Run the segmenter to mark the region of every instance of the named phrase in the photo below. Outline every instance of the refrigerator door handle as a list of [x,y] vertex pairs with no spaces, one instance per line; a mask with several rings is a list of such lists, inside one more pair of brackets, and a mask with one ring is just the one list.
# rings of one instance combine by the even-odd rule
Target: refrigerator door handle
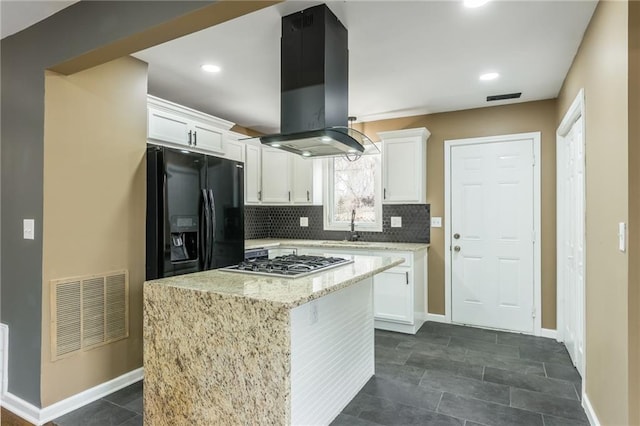
[[206,244],[207,240],[206,236],[207,224],[208,222],[207,217],[208,213],[206,207],[206,200],[204,197],[204,190],[202,190],[203,198],[201,202],[199,232],[200,232],[199,245],[200,243],[199,251],[200,261],[202,265],[202,269],[204,269],[204,264],[206,260]]
[[215,242],[215,236],[217,223],[216,222],[215,200],[213,190],[208,188],[209,199],[209,203],[211,222],[211,233],[210,246],[211,250],[210,257],[210,267],[213,263],[213,246]]
[[204,240],[204,249],[203,266],[203,270],[209,269],[210,255],[211,248],[210,245],[210,236],[211,222],[209,202],[208,195],[206,189],[202,189],[203,201],[203,206],[205,221],[203,236]]

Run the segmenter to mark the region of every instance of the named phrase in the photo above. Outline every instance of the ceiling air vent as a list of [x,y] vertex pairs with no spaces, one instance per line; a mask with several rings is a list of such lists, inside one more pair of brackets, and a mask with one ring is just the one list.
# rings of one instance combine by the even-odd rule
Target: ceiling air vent
[[503,100],[514,99],[520,98],[522,93],[520,92],[516,92],[518,93],[511,93],[507,94],[495,95],[487,96],[487,99],[486,97],[487,102]]
[[118,271],[104,274],[55,280],[51,281],[51,344],[53,360],[128,337],[128,271]]

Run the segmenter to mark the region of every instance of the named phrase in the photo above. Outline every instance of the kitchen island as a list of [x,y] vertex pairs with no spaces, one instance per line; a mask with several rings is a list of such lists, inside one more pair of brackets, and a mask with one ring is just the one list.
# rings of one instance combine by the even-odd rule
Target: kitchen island
[[276,278],[215,270],[145,282],[144,290],[144,412],[145,424],[154,425],[272,424],[327,424],[340,412],[374,373],[372,276],[402,263],[402,259],[380,257],[352,256],[353,263],[296,279]]

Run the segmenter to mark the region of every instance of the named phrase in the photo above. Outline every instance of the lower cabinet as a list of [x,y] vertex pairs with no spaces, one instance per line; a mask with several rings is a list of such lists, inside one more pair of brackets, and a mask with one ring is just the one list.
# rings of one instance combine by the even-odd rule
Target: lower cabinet
[[400,252],[385,250],[372,250],[366,247],[360,248],[339,249],[331,248],[324,249],[305,247],[297,247],[297,253],[301,255],[305,254],[331,256],[365,255],[398,258],[404,258],[404,263],[374,276],[373,280],[374,316],[374,328],[410,334],[415,334],[425,321],[427,309],[426,301],[427,283],[427,250]]
[[411,272],[411,268],[403,268],[397,267],[379,274],[374,277],[374,318],[381,320],[387,320],[408,323],[412,323],[413,319],[413,283],[410,283],[409,276]]

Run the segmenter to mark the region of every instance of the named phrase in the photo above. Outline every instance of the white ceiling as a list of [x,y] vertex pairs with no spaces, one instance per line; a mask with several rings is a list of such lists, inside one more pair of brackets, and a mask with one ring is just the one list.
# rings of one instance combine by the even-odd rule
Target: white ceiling
[[[461,1],[351,1],[326,1],[348,30],[350,59],[349,112],[361,121],[465,109],[553,98],[557,96],[596,5],[597,1],[494,1],[475,9],[465,8]],[[175,101],[265,133],[279,132],[280,84],[280,47],[281,17],[320,3],[316,1],[287,1],[228,22],[135,54],[139,58],[149,63],[149,93]],[[486,103],[486,95],[522,92],[521,100]],[[206,74],[199,69],[204,62],[218,64],[224,69],[218,74]],[[502,75],[495,81],[483,82],[478,80],[479,73],[497,71]]]
[[40,21],[77,2],[79,0],[67,1],[63,0],[43,1],[19,0],[0,0],[0,39],[14,34]]

